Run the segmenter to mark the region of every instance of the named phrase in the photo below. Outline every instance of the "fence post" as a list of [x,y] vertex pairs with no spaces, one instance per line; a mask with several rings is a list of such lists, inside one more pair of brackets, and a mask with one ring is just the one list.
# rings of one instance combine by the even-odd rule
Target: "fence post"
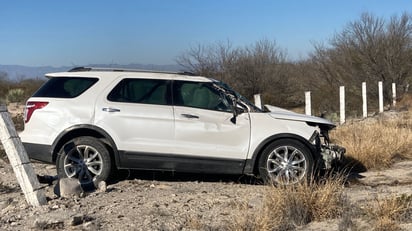
[[382,81],[379,81],[378,84],[379,100],[379,113],[382,113],[383,111],[383,88]]
[[307,115],[311,115],[311,93],[310,91],[306,91],[305,94],[305,114]]
[[396,84],[394,83],[392,83],[392,96],[393,102],[392,103],[394,108],[396,105]]
[[363,110],[363,118],[366,118],[367,116],[367,95],[366,82],[362,82],[362,94]]
[[0,140],[5,150],[18,182],[25,196],[26,200],[30,205],[34,206],[38,206],[43,205],[47,203],[46,198],[42,189],[26,152],[16,131],[13,123],[7,110],[7,107],[3,105],[0,105]]
[[256,106],[261,109],[262,109],[261,97],[260,94],[255,94],[254,96],[255,106]]
[[340,86],[340,124],[346,123],[345,122],[345,88],[344,86]]

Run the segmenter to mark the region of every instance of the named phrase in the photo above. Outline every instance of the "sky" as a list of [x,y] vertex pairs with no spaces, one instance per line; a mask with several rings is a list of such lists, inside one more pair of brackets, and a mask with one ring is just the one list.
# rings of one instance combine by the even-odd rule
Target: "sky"
[[328,43],[335,33],[339,33],[350,22],[358,20],[363,11],[387,19],[395,15],[400,16],[403,12],[412,13],[412,1],[404,0],[236,0],[80,0],[61,1],[48,0],[0,0],[0,65],[52,66],[77,66],[91,64],[175,64],[177,57],[192,47],[199,45],[209,45],[229,41],[235,47],[249,46],[260,40],[265,39],[276,42],[277,46],[286,51],[288,58],[294,60],[305,58],[313,50],[313,43]]

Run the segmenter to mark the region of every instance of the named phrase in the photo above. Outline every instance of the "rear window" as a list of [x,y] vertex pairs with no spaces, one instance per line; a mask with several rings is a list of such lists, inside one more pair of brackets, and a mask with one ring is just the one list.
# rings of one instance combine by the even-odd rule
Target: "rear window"
[[168,89],[170,85],[170,81],[166,80],[148,79],[123,79],[110,93],[107,98],[109,100],[115,102],[137,103],[148,104],[166,105],[170,103],[170,98],[168,94]]
[[42,97],[65,98],[72,98],[76,97],[80,95],[88,89],[98,81],[98,78],[94,78],[72,77],[59,77],[55,78],[52,78],[45,83],[32,97]]

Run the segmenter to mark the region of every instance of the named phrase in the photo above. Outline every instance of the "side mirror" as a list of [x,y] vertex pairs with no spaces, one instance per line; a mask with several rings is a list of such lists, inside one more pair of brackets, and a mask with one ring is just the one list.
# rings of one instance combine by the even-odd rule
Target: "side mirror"
[[232,106],[233,117],[230,119],[233,124],[236,124],[236,120],[237,116],[245,112],[245,109],[240,107],[237,103],[234,103],[233,108]]

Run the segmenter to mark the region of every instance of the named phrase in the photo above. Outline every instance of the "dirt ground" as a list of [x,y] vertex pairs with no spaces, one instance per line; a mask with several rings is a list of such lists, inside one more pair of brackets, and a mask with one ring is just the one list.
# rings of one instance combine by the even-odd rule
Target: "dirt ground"
[[[62,198],[55,194],[56,180],[51,185],[43,184],[43,189],[48,200],[46,205],[38,207],[32,207],[27,204],[11,167],[0,158],[0,230],[229,230],[233,229],[230,225],[238,219],[244,219],[244,214],[240,211],[246,209],[257,214],[268,188],[252,178],[244,176],[220,176],[192,174],[179,174],[143,171],[124,171],[102,191],[89,192],[79,197]],[[403,161],[395,164],[389,169],[381,171],[372,171],[351,174],[350,178],[344,189],[345,194],[354,207],[368,206],[368,202],[398,195],[412,195],[412,161]],[[304,226],[296,227],[297,230],[343,230],[339,225],[344,218],[319,222],[312,222]],[[371,230],[373,218],[357,217],[357,213],[348,210],[348,214],[354,214],[350,218],[356,225],[356,230]],[[33,166],[37,175],[56,176],[56,170],[54,166],[33,162]],[[399,225],[404,230],[412,230],[412,216]],[[22,110],[16,106],[16,113]]]
[[[211,176],[187,174],[173,174],[169,173],[126,171],[121,174],[118,179],[108,185],[105,191],[87,193],[81,197],[63,198],[57,196],[54,192],[55,184],[50,185],[44,184],[44,190],[48,200],[47,205],[35,208],[28,206],[18,185],[14,174],[10,166],[0,159],[0,230],[130,230],[230,230],[229,224],[236,219],[240,219],[239,209],[246,208],[253,212],[258,210],[262,203],[266,187],[251,178],[243,176]],[[350,201],[354,204],[359,205],[368,201],[393,195],[412,194],[412,161],[404,161],[394,164],[389,170],[365,172],[355,176],[345,187],[345,193]],[[313,222],[301,227],[296,230],[339,230],[339,220],[330,220],[322,222]],[[36,173],[40,175],[56,175],[55,166],[37,163],[33,163]],[[351,217],[357,224],[357,230],[370,230],[371,220],[362,220],[356,217]],[[412,220],[411,219],[400,225],[403,230],[412,230]]]

